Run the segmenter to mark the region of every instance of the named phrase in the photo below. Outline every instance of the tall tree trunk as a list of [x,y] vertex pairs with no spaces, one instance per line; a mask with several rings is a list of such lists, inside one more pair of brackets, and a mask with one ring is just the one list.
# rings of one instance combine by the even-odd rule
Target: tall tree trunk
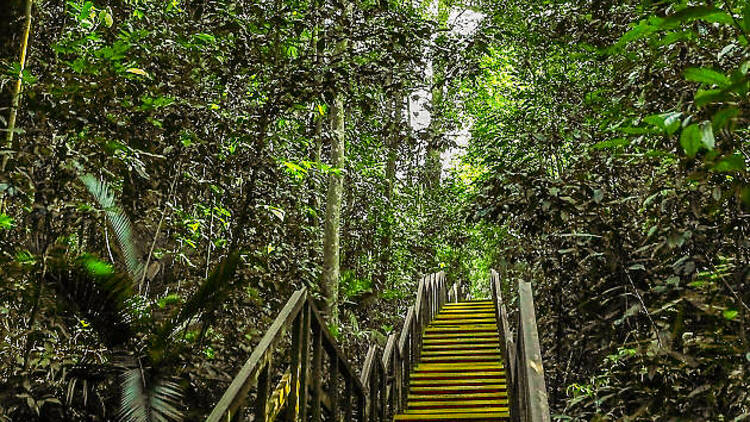
[[394,92],[392,100],[392,107],[389,111],[390,119],[390,125],[387,146],[386,179],[386,197],[389,203],[392,202],[395,187],[396,177],[396,164],[398,152],[398,147],[400,142],[401,126],[403,110],[403,92],[399,87]]
[[429,126],[429,138],[427,148],[425,163],[425,184],[428,190],[439,187],[442,169],[441,155],[443,147],[443,130],[440,118],[440,111],[443,95],[444,70],[439,62],[433,60],[432,67],[433,71],[431,97],[431,116]]
[[[23,87],[22,80],[23,71],[25,67],[28,47],[28,43],[31,29],[32,7],[33,0],[26,0],[25,11],[25,19],[23,35],[21,40],[20,57],[19,61],[20,65],[20,69],[13,93],[8,121],[6,142],[8,147],[18,150],[13,144],[16,121]],[[6,168],[9,157],[9,155],[5,155],[0,166],[0,172],[4,172]]]
[[[432,190],[440,185],[442,169],[441,155],[444,146],[443,139],[443,129],[441,121],[441,111],[443,99],[443,88],[445,80],[445,64],[438,58],[438,49],[434,49],[431,63],[432,71],[431,104],[431,117],[428,130],[429,135],[425,161],[425,183],[426,191]],[[447,29],[447,24],[450,8],[445,0],[435,0],[436,19],[443,30]]]
[[[344,105],[346,92],[342,88],[345,82],[337,89],[330,113],[330,121],[332,134],[330,158],[333,170],[329,175],[329,185],[326,200],[326,212],[324,226],[323,255],[323,264],[320,288],[325,300],[324,311],[328,316],[330,326],[338,326],[338,304],[340,269],[340,238],[341,212],[343,188],[343,174],[345,154],[345,116]],[[344,1],[344,8],[343,18],[339,25],[340,37],[336,44],[334,56],[340,61],[339,65],[343,66],[348,46],[348,39],[345,34],[351,10],[351,5]]]
[[398,149],[401,139],[401,132],[403,108],[403,92],[399,86],[394,91],[390,101],[390,106],[387,112],[389,117],[389,130],[387,136],[387,155],[385,168],[386,172],[385,177],[387,206],[385,211],[384,232],[384,236],[382,241],[380,255],[381,267],[379,273],[379,277],[383,285],[387,282],[387,277],[390,272],[391,256],[391,249],[393,237],[393,227],[395,212],[394,199],[396,179],[396,169],[398,153]]

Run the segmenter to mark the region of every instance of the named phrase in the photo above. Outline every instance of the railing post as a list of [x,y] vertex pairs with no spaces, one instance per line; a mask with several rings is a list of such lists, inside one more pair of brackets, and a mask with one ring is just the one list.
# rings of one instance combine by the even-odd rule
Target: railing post
[[367,422],[367,404],[366,395],[365,391],[359,391],[357,398],[357,405],[359,413],[358,414],[358,422]]
[[372,422],[376,422],[378,415],[378,392],[379,392],[377,379],[378,377],[378,371],[373,368],[369,381],[370,404],[369,419]]
[[318,319],[312,318],[312,331],[313,335],[312,354],[312,380],[312,410],[311,415],[313,422],[320,422],[321,418],[322,375],[321,365],[322,367],[322,354],[323,350],[322,341],[323,336],[322,332],[323,326],[322,328]]
[[517,368],[517,372],[522,374],[524,382],[524,389],[523,396],[525,400],[525,410],[527,414],[527,420],[534,422],[550,422],[550,415],[542,359],[535,313],[531,282],[519,282],[519,316],[520,320],[519,331],[520,345],[522,356],[521,365]]
[[404,360],[401,354],[401,350],[398,344],[394,347],[394,392],[393,390],[394,400],[395,412],[400,412],[401,408],[402,396],[402,387],[403,389],[402,380],[402,368]]
[[301,362],[307,358],[303,352],[302,341],[304,326],[304,316],[306,307],[304,307],[300,313],[294,320],[292,327],[291,362],[290,364],[291,380],[291,386],[289,396],[286,407],[286,422],[295,422],[299,413],[301,390],[300,386],[301,370]]
[[387,406],[387,384],[388,382],[387,371],[382,360],[378,358],[377,365],[379,374],[379,378],[380,412],[379,411],[380,422],[386,422]]
[[307,421],[308,376],[310,357],[310,336],[312,312],[309,302],[306,302],[302,311],[303,320],[302,323],[301,350],[300,375],[300,394],[298,404],[300,409],[299,414],[299,421]]
[[352,384],[352,380],[348,375],[345,379],[345,396],[344,398],[345,402],[344,406],[345,422],[351,422],[353,413],[352,408],[353,397]]
[[334,353],[329,353],[331,368],[329,381],[329,385],[331,390],[329,394],[330,404],[330,409],[333,421],[338,421],[338,413],[339,390],[338,386],[339,364],[339,357]]
[[257,383],[258,388],[255,406],[255,421],[264,422],[268,420],[268,411],[267,406],[270,395],[271,367],[271,362],[270,357],[265,364],[259,371]]

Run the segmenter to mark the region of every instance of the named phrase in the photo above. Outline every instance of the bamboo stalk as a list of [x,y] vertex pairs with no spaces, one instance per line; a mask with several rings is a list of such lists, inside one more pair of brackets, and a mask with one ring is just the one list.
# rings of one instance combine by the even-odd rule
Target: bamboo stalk
[[[12,147],[18,110],[23,87],[22,80],[26,62],[29,37],[30,37],[32,4],[34,0],[26,0],[24,31],[21,44],[20,55],[20,68],[13,95],[8,123],[6,143],[8,147]],[[5,155],[2,162],[1,171],[4,172],[6,168],[9,156]]]

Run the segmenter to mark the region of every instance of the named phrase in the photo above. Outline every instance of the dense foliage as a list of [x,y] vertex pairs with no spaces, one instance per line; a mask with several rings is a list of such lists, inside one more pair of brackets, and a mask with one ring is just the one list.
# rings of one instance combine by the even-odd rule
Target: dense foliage
[[[750,417],[748,319],[750,315],[750,205],[748,120],[750,7],[744,3],[487,0],[464,5],[459,2],[174,0],[169,1],[13,0],[0,13],[0,116],[3,154],[0,191],[0,420],[202,420],[293,290],[308,286],[328,315],[331,330],[356,362],[367,347],[398,327],[419,275],[442,268],[478,296],[487,295],[487,270],[498,268],[509,291],[518,279],[533,280],[552,410],[558,420],[741,420]],[[324,242],[337,245],[336,294],[323,282]],[[22,43],[26,4],[32,4],[30,45]],[[340,225],[329,225],[331,207],[341,208]],[[16,124],[9,121],[13,97],[20,99]],[[335,146],[341,132],[346,140],[342,157]],[[331,194],[337,180],[343,180],[342,195]],[[22,66],[18,50],[28,51]]]
[[486,27],[495,45],[481,61],[482,74],[461,86],[475,121],[470,155],[476,163],[487,167],[474,218],[507,223],[508,234],[497,262],[508,280],[534,278],[552,406],[561,419],[608,420],[742,420],[750,415],[747,377],[750,360],[747,323],[750,280],[750,198],[747,119],[749,7],[727,3],[715,5],[680,2],[593,2],[502,2]]

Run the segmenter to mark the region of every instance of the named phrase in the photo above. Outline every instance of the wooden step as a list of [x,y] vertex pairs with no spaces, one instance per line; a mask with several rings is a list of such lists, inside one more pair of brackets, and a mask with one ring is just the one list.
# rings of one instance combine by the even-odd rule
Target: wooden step
[[435,320],[427,326],[423,335],[419,362],[414,367],[410,375],[406,409],[403,413],[395,416],[394,421],[507,421],[509,417],[508,408],[507,384],[494,305],[491,301],[475,301],[455,304],[446,304],[436,316]]

